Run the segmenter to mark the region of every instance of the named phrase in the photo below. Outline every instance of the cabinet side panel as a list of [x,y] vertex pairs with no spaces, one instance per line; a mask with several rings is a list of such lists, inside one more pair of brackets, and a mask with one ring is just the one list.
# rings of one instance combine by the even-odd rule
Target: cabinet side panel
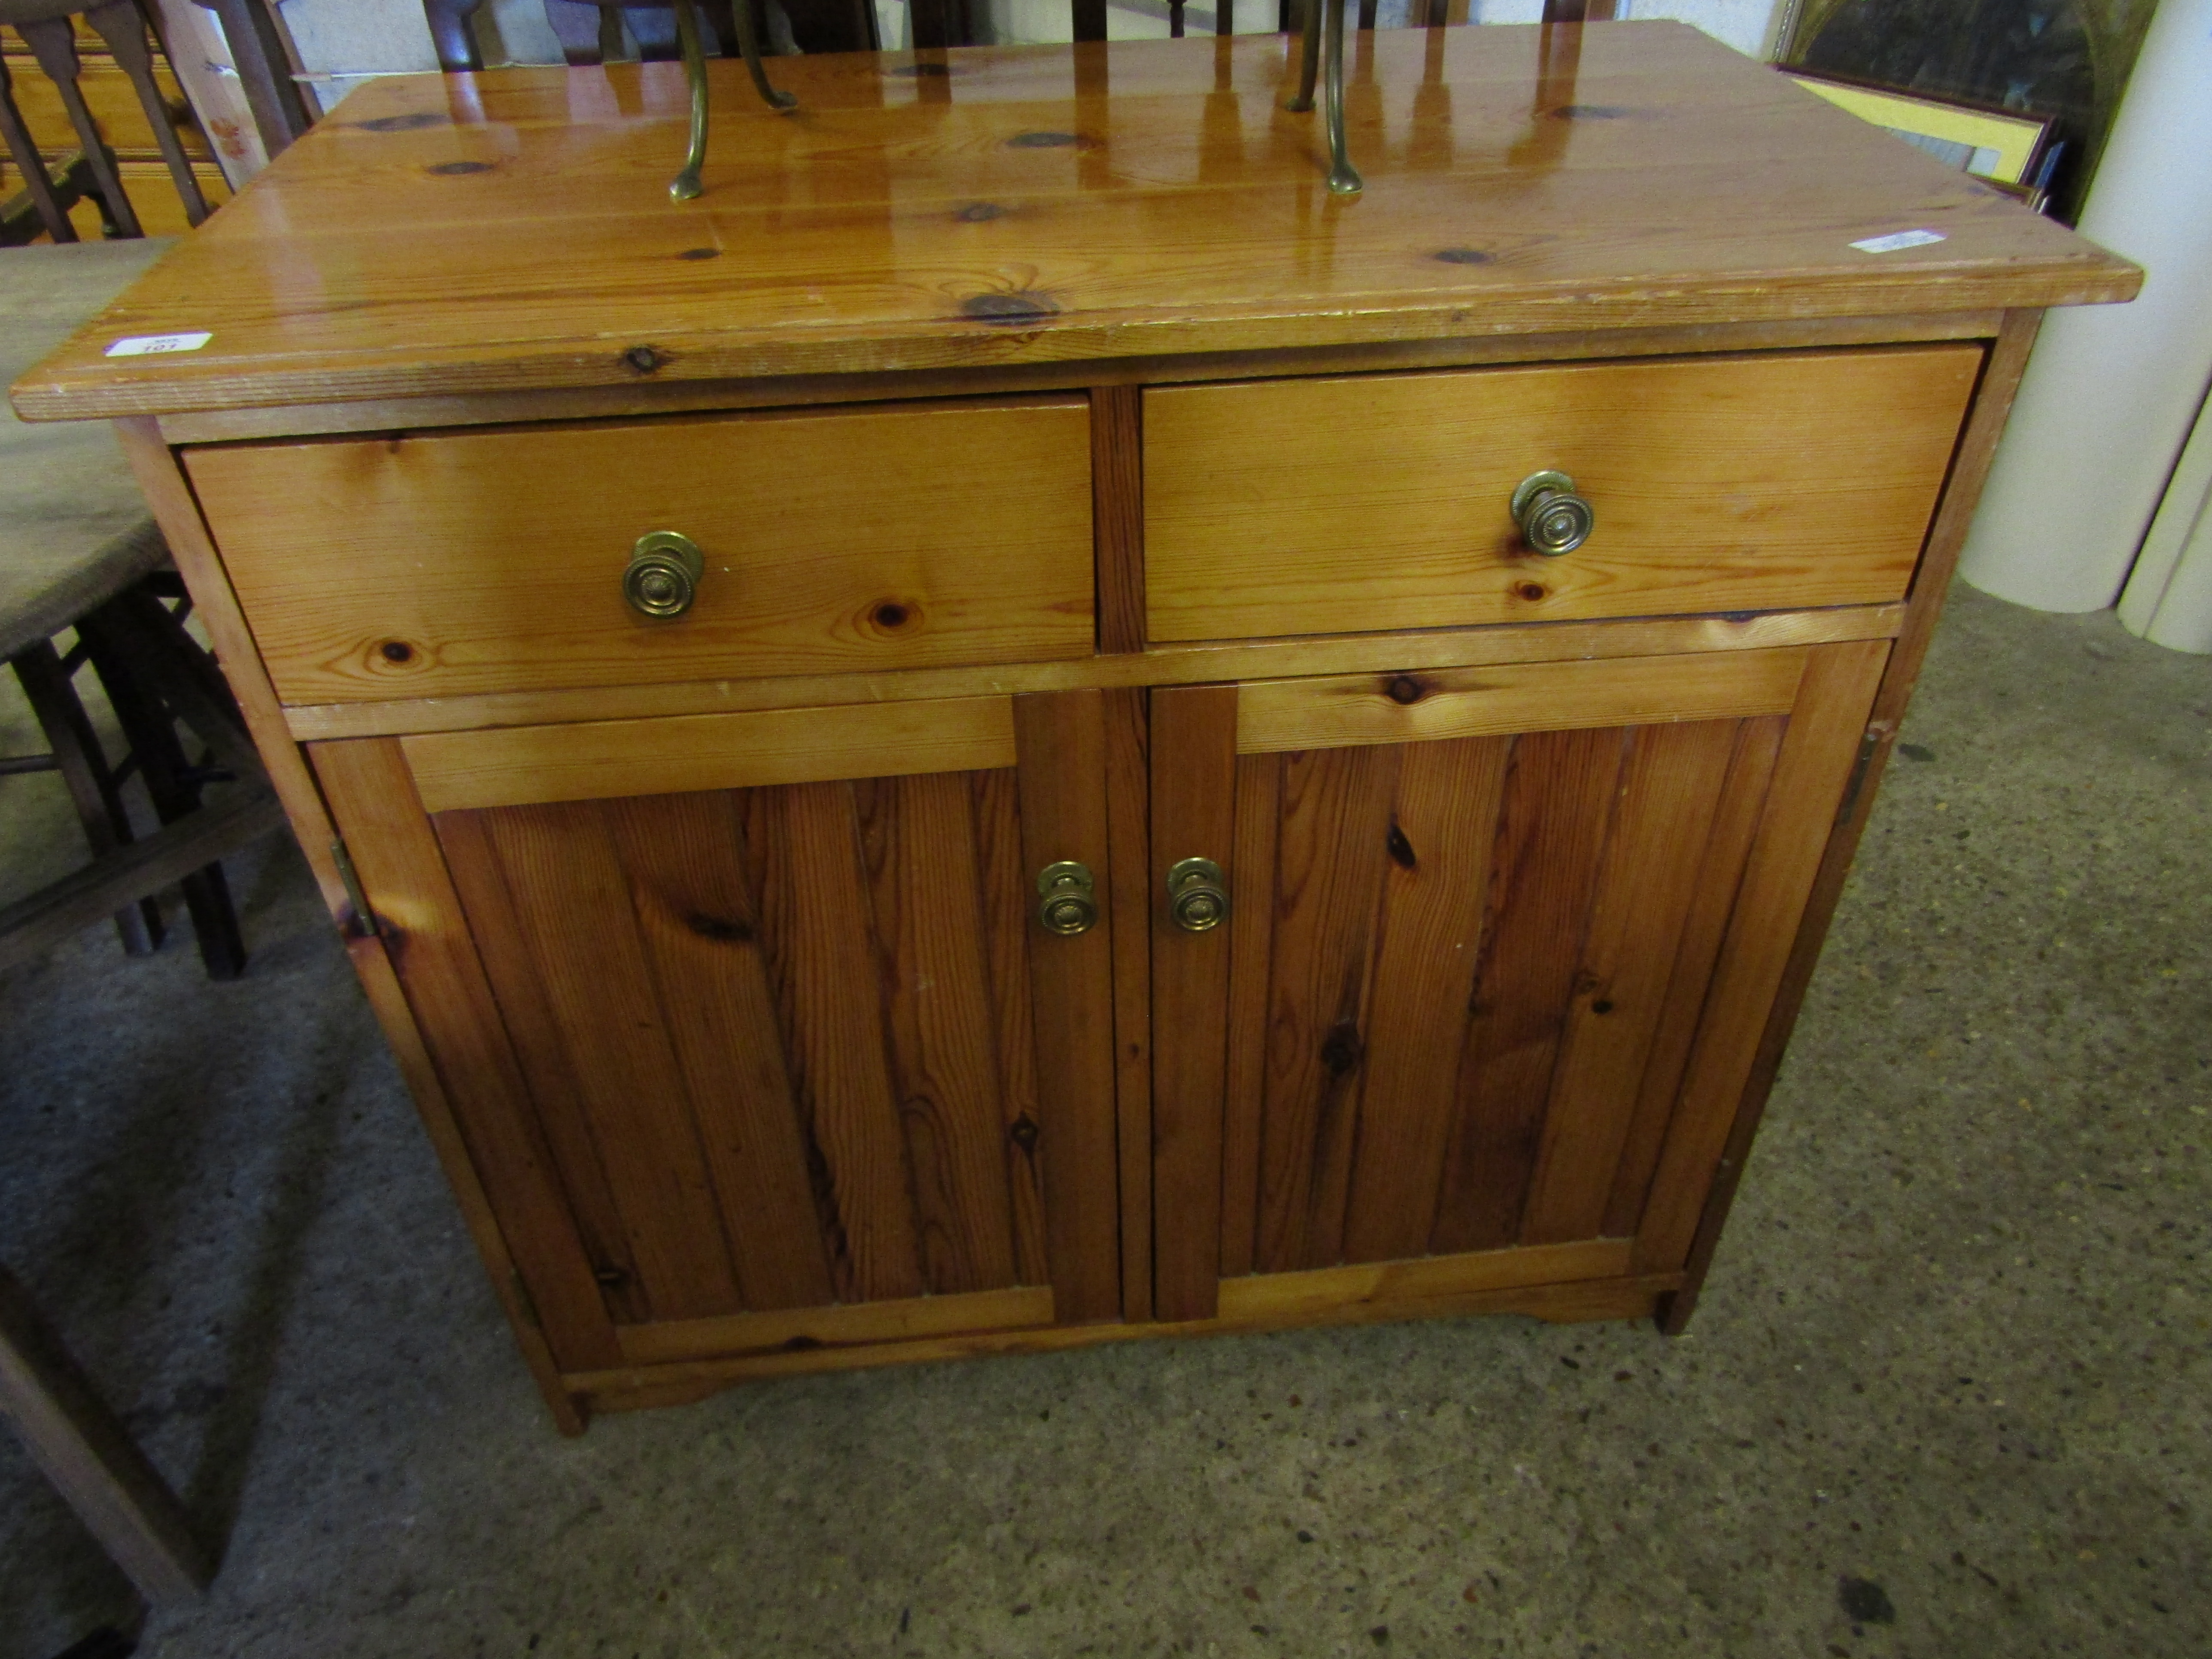
[[1148,888],[1153,918],[1152,1007],[1155,1065],[1154,1092],[1156,1316],[1164,1321],[1212,1318],[1217,1308],[1220,1258],[1223,1105],[1231,939],[1229,927],[1186,933],[1169,921],[1164,898],[1167,868],[1182,859],[1200,855],[1223,864],[1233,908],[1265,898],[1246,891],[1233,865],[1237,690],[1232,686],[1160,689],[1151,694],[1152,835]]
[[373,908],[386,926],[385,947],[451,1102],[460,1132],[559,1364],[568,1370],[613,1363],[618,1355],[614,1332],[533,1114],[530,1099],[436,842],[395,741],[368,739],[318,745],[311,753],[317,775]]
[[1526,1244],[1553,1243],[1599,1237],[1613,1172],[1632,1119],[1624,1105],[1634,1098],[1662,1015],[1675,950],[1704,869],[1692,850],[1707,843],[1738,730],[1733,721],[1661,725],[1632,732],[1616,819],[1577,971],[1540,1152],[1519,1237]]
[[1371,1000],[1355,1159],[1346,1217],[1343,1255],[1350,1262],[1379,1261],[1423,1255],[1431,1238],[1451,1118],[1437,1103],[1458,1073],[1480,950],[1491,858],[1510,739],[1480,738],[1415,744],[1404,747],[1392,816],[1382,902],[1381,938]]
[[625,872],[656,997],[673,1041],[746,1308],[757,1310],[811,1307],[833,1299],[759,936],[757,908],[743,878],[741,824],[733,798],[722,793],[641,798],[611,803],[603,810]]
[[1298,751],[1282,757],[1281,820],[1273,890],[1244,884],[1246,904],[1272,903],[1276,912],[1266,1031],[1267,1073],[1255,1266],[1261,1273],[1329,1266],[1340,1261],[1363,1067],[1368,996],[1401,746],[1377,745]]
[[1431,1248],[1437,1254],[1478,1250],[1509,1244],[1517,1233],[1535,1160],[1573,981],[1608,830],[1628,734],[1623,727],[1526,734],[1514,743],[1491,869],[1487,919]]
[[[1118,1319],[1122,1314],[1113,1015],[1113,926],[1109,891],[1098,925],[1073,937],[1033,933],[1030,958],[1039,1073],[1050,1082],[1042,1107],[1042,1139],[1055,1321],[1063,1324]],[[1107,747],[1103,694],[1085,690],[1018,697],[1014,707],[1024,841],[1031,872],[1070,859],[1110,875],[1105,792]]]
[[1890,648],[1885,641],[1869,641],[1815,649],[1777,765],[1767,812],[1754,842],[1675,1113],[1638,1237],[1638,1271],[1671,1270],[1682,1267],[1774,1002]]

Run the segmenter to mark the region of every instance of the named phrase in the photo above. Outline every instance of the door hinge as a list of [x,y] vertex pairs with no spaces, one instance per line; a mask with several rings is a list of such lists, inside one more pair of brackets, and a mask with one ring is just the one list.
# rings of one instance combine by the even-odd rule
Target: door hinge
[[1838,828],[1850,822],[1856,807],[1874,759],[1883,744],[1895,729],[1893,722],[1883,721],[1870,726],[1863,734],[1834,822]]
[[376,918],[367,900],[343,839],[334,839],[331,845],[331,856],[352,911],[351,921],[341,924],[341,932],[349,937],[364,938],[379,936],[381,931]]

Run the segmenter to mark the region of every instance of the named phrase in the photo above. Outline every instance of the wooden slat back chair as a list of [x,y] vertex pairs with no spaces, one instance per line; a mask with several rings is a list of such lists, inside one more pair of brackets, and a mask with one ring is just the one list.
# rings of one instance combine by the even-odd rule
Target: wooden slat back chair
[[[180,880],[208,974],[226,980],[242,973],[246,954],[219,858],[283,822],[220,672],[182,625],[187,605],[161,539],[108,432],[76,422],[27,427],[0,406],[0,646],[48,745],[48,753],[0,757],[0,775],[58,772],[94,858],[62,880],[0,908],[0,969],[32,957],[104,915],[112,915],[127,951],[143,954],[160,944],[161,913],[149,896]],[[27,247],[0,252],[0,385],[30,366],[143,268],[162,245],[120,240],[74,246]],[[98,678],[123,734],[128,755],[111,763],[76,689],[76,675],[88,665]],[[134,834],[121,790],[133,772],[142,780],[162,828],[144,838]],[[219,803],[202,805],[203,788],[228,778],[239,780]],[[196,761],[178,733],[181,723],[204,749]]]
[[[546,15],[571,66],[597,65],[621,55],[625,27],[647,61],[671,61],[681,56],[672,0],[639,0],[634,3],[596,3],[594,0],[544,0]],[[874,50],[878,44],[871,0],[779,0],[799,49],[809,53]],[[483,69],[482,52],[468,26],[484,0],[424,0],[424,9],[441,65],[449,73]],[[738,37],[730,0],[697,0],[706,48],[711,55],[735,54]],[[763,20],[763,51],[775,51]]]
[[100,200],[106,235],[135,237],[144,234],[123,186],[116,160],[98,130],[79,84],[81,66],[72,19],[81,15],[105,43],[130,78],[174,181],[190,223],[197,227],[210,211],[155,78],[147,18],[134,0],[110,0],[88,6],[81,0],[0,0],[0,24],[11,25],[28,46],[43,72],[54,82],[82,149],[82,167],[65,167],[58,176],[50,173],[20,112],[5,63],[0,61],[0,129],[36,210],[38,222],[57,243],[80,240],[68,216],[68,207],[88,194]]

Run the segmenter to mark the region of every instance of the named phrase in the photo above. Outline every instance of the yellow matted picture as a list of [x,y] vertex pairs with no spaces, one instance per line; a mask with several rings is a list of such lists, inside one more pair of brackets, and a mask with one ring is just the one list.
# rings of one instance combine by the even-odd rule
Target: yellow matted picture
[[2016,185],[2037,185],[2054,124],[2051,119],[1936,99],[1811,74],[1792,68],[1784,70],[1800,85],[1856,115],[1887,130],[1948,165],[1996,183]]

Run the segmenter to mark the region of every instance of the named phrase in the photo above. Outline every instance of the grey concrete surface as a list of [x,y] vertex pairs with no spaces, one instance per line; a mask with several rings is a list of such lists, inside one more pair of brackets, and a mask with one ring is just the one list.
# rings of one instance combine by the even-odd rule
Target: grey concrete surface
[[[151,962],[127,963],[100,932],[0,983],[0,1250],[39,1295],[227,1553],[205,1602],[151,1615],[142,1652],[197,1656],[1259,1655],[2201,1656],[2212,1650],[2208,1112],[2212,1104],[2212,665],[2139,645],[2106,617],[2040,617],[1962,591],[1942,635],[1692,1335],[1495,1319],[1176,1344],[753,1385],[684,1409],[599,1420],[580,1443],[556,1437],[526,1382],[401,1088],[289,850],[243,860],[235,873],[255,961],[241,984],[209,986],[182,938]],[[131,1617],[131,1595],[11,1446],[0,1445],[0,1656],[47,1659],[95,1622]],[[8,883],[24,843],[61,833],[16,780],[0,787]]]

